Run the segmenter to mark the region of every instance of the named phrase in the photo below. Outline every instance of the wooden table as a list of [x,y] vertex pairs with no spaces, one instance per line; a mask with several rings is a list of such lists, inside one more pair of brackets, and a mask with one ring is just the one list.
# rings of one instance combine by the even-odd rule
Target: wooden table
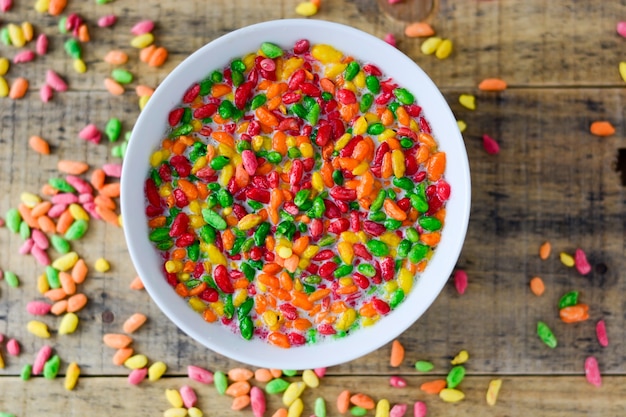
[[[398,47],[423,67],[443,91],[456,116],[468,124],[464,136],[471,166],[473,189],[471,222],[458,267],[467,270],[470,286],[461,297],[450,283],[424,317],[399,338],[406,348],[406,359],[400,368],[389,367],[389,346],[360,359],[330,369],[320,388],[304,392],[305,415],[311,415],[314,398],[322,395],[329,404],[329,415],[338,415],[333,402],[343,388],[389,399],[391,403],[425,401],[432,415],[481,416],[618,416],[626,407],[625,313],[624,293],[625,193],[624,148],[626,90],[618,72],[618,62],[625,59],[626,41],[615,33],[616,22],[626,16],[626,2],[451,0],[440,0],[430,20],[440,36],[454,41],[454,54],[445,61],[420,53],[421,40],[403,36],[405,22],[384,14],[375,0],[327,0],[315,18],[345,23],[375,35],[396,34]],[[217,394],[214,388],[190,382],[185,373],[189,363],[224,371],[239,364],[206,350],[176,329],[161,313],[145,292],[130,291],[129,284],[135,275],[120,229],[94,220],[86,238],[72,245],[92,267],[82,289],[90,298],[89,306],[78,314],[81,320],[79,332],[42,341],[26,332],[26,303],[36,297],[36,279],[43,269],[30,258],[16,256],[22,238],[1,229],[0,269],[15,271],[23,282],[17,290],[0,281],[0,332],[21,342],[23,353],[13,358],[1,349],[7,365],[0,374],[0,410],[20,416],[53,415],[160,415],[168,406],[163,390],[189,384],[196,389],[205,415],[252,415],[231,411],[229,398]],[[121,97],[110,96],[102,84],[112,67],[102,61],[107,50],[121,47],[132,59],[124,66],[138,77],[131,87],[140,83],[154,86],[191,52],[228,31],[261,21],[295,17],[296,0],[146,0],[139,2],[118,0],[106,5],[71,0],[65,12],[77,12],[89,22],[92,41],[84,45],[88,73],[77,75],[63,49],[64,37],[57,32],[57,18],[35,12],[31,2],[18,1],[10,12],[2,15],[2,23],[28,21],[50,37],[50,53],[27,64],[13,65],[5,78],[27,77],[31,83],[30,93],[22,100],[0,99],[0,213],[18,205],[21,191],[37,192],[54,175],[58,159],[86,160],[93,167],[118,160],[110,156],[111,144],[94,145],[78,139],[78,131],[89,122],[102,127],[111,116],[123,119],[124,132],[130,130],[138,113],[137,98],[130,89]],[[131,388],[125,381],[129,370],[111,364],[112,350],[101,345],[102,334],[120,331],[123,321],[137,310],[149,316],[149,322],[135,335],[134,349],[169,365],[165,379]],[[50,343],[64,362],[77,361],[83,374],[75,391],[65,392],[61,379],[20,381],[20,367],[31,362],[42,343]],[[417,389],[420,383],[446,375],[450,359],[461,349],[469,350],[468,374],[461,386],[467,399],[450,405]],[[162,69],[148,68],[129,45],[131,26],[142,18],[156,20],[156,42],[169,48],[170,57]],[[563,324],[558,318],[557,302],[569,290],[581,290],[581,301],[590,305],[590,320],[577,324]],[[41,104],[37,92],[49,67],[68,79],[71,91],[56,93],[51,103]],[[573,253],[579,247],[585,250],[594,269],[585,277],[560,263],[559,252]],[[604,375],[602,388],[593,387],[584,380],[583,362],[588,355],[596,356]],[[552,351],[540,342],[534,331],[538,320],[547,322],[558,336],[559,346]],[[488,76],[506,79],[510,87],[502,93],[478,92],[477,83]],[[589,135],[589,124],[595,120],[610,120],[618,131],[605,139]],[[26,142],[31,135],[41,135],[52,144],[51,156],[34,154]],[[488,382],[499,377],[504,382],[497,405],[491,408],[484,400]],[[604,349],[596,342],[594,326],[601,318],[606,321],[611,345]],[[483,133],[496,138],[502,147],[499,155],[488,155],[480,144]],[[544,279],[547,289],[539,299],[530,293],[527,282],[536,274]],[[120,18],[113,29],[95,27],[96,19],[111,12]],[[436,370],[426,375],[416,373],[412,364],[421,359],[433,361]],[[466,110],[457,101],[461,93],[476,94],[477,110]],[[93,270],[93,262],[101,256],[111,261],[112,269],[104,274]],[[554,251],[546,262],[538,258],[538,246],[548,239]],[[389,387],[389,376],[402,375],[410,384],[404,390]],[[269,397],[269,414],[280,406],[280,396]],[[12,57],[17,49],[1,45],[0,55]],[[43,320],[56,330],[59,319],[45,316]]]

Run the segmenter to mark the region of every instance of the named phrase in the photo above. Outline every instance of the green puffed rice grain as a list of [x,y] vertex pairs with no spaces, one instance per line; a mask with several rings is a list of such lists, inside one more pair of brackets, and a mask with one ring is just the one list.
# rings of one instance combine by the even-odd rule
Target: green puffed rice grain
[[415,364],[415,369],[420,372],[427,372],[431,371],[434,367],[434,366],[431,362],[427,361],[417,361]]
[[281,47],[272,43],[268,42],[264,42],[261,46],[261,50],[265,56],[272,59],[277,58],[283,55],[283,51]]
[[132,82],[133,81],[133,77],[132,73],[127,70],[119,68],[115,68],[117,69],[113,69],[111,73],[111,77],[116,81],[121,84],[128,84]]
[[314,408],[314,413],[316,417],[326,417],[327,413],[326,408],[326,403],[324,399],[325,398],[319,397],[315,399]]
[[[116,118],[111,118],[107,123],[105,127],[105,132],[110,142],[114,142],[118,140],[121,134],[122,125],[120,120]],[[131,75],[131,81],[132,79],[132,73]]]
[[49,185],[56,189],[56,190],[67,193],[75,193],[76,191],[77,190],[64,179],[63,178],[53,177],[55,178],[50,178],[48,181]]
[[20,283],[20,282],[16,274],[10,271],[4,271],[4,278],[7,283],[11,288],[15,288],[19,287]]
[[453,367],[448,374],[446,378],[447,388],[455,388],[461,383],[465,376],[465,367],[460,365]]
[[367,413],[367,409],[364,408],[359,406],[354,406],[350,409],[350,413],[354,416],[358,416],[357,417],[361,416],[365,416]]
[[20,226],[19,227],[19,233],[20,235],[23,240],[27,240],[29,238],[31,234],[31,230],[29,226],[26,222],[21,222]]
[[52,247],[58,252],[62,254],[66,254],[67,253],[71,250],[71,246],[69,242],[64,238],[60,236],[55,234],[50,236],[50,239]]
[[65,239],[70,240],[76,240],[80,239],[84,236],[88,229],[88,222],[84,220],[80,219],[73,222],[64,235]]
[[9,32],[7,27],[5,27],[0,30],[0,42],[1,42],[6,45],[11,45],[11,42]]
[[276,394],[285,391],[289,385],[289,382],[283,379],[279,378],[275,378],[267,383],[265,387],[265,391],[269,394]]
[[60,359],[58,355],[55,355],[45,363],[43,372],[44,378],[50,380],[56,378],[60,368]]
[[216,389],[221,396],[225,393],[228,386],[227,375],[220,371],[216,371],[215,373],[214,371],[214,384]]
[[65,42],[64,47],[67,54],[71,57],[75,59],[81,59],[82,57],[82,48],[79,42],[74,38],[70,38]]
[[5,222],[9,230],[14,233],[18,233],[19,231],[22,220],[21,216],[19,212],[16,208],[12,208],[7,211],[5,218]]
[[67,17],[66,16],[62,16],[59,20],[58,25],[58,29],[61,34],[65,34],[68,32],[67,29],[66,25],[67,21]]
[[45,270],[46,278],[50,287],[50,288],[55,289],[62,287],[61,286],[59,275],[59,271],[55,268],[51,266],[47,266]]
[[21,379],[24,381],[26,381],[30,379],[32,374],[32,365],[30,364],[25,364],[22,368],[20,375]]

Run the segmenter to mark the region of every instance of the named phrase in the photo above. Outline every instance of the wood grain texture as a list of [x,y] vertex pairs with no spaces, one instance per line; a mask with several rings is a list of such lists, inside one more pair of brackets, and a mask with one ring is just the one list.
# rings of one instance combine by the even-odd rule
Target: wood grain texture
[[[423,39],[406,38],[403,34],[406,23],[384,13],[378,2],[369,0],[344,0],[325,3],[315,18],[346,24],[365,31],[381,38],[387,33],[396,34],[398,47],[426,71],[439,86],[473,88],[485,77],[505,78],[511,87],[622,86],[617,67],[622,58],[623,40],[615,31],[616,17],[623,13],[624,1],[580,3],[574,0],[562,0],[517,2],[473,0],[467,1],[438,0],[435,14],[428,20],[435,28],[438,36],[451,39],[455,45],[453,55],[444,61],[422,54],[419,49]],[[77,2],[67,7],[89,21],[93,41],[84,45],[84,58],[90,70],[85,74],[75,74],[62,46],[68,35],[58,35],[57,18],[37,13],[26,5],[18,5],[4,16],[6,22],[30,21],[35,25],[36,31],[48,34],[51,39],[49,54],[9,72],[7,78],[11,80],[19,75],[29,78],[35,91],[42,85],[46,68],[52,68],[68,78],[73,90],[104,89],[102,81],[112,68],[101,59],[112,48],[125,50],[131,58],[125,67],[140,77],[140,81],[153,86],[188,55],[213,39],[244,26],[268,20],[298,17],[293,1],[283,0],[188,2],[147,0],[140,2],[115,2],[99,6],[91,2]],[[130,46],[132,24],[142,19],[154,19],[157,23],[154,32],[157,44],[166,46],[171,54],[167,62],[161,69],[151,68],[138,61],[138,52]],[[120,18],[114,28],[100,28],[95,25],[97,17],[113,12]],[[18,50],[1,45],[2,54],[12,58]]]
[[430,21],[436,17],[439,7],[439,0],[408,0],[397,2],[391,2],[387,0],[377,0],[379,9],[385,14],[395,20],[408,23],[418,21]]
[[366,0],[347,0],[354,4],[369,24],[365,26],[350,23],[369,32],[373,30],[380,38],[389,31],[398,37],[398,47],[415,61],[441,86],[473,87],[484,78],[499,77],[507,80],[512,87],[529,86],[553,87],[558,86],[614,86],[621,85],[618,68],[623,48],[622,38],[615,33],[616,19],[625,7],[624,2],[585,2],[552,0],[543,2],[528,1],[524,2],[472,0],[468,1],[440,0],[435,14],[426,20],[435,28],[437,36],[451,39],[454,45],[454,51],[450,58],[442,62],[433,56],[424,56],[419,49],[423,40],[418,38],[408,39],[403,35],[405,22],[394,19],[383,13],[373,2]]
[[[421,40],[402,37],[405,23],[382,13],[379,3],[369,0],[326,1],[316,18],[344,23],[381,37],[390,32],[397,35],[399,48],[425,69],[441,88],[456,117],[469,125],[464,135],[472,176],[472,212],[467,238],[458,266],[468,272],[470,282],[466,294],[460,297],[450,283],[424,316],[399,338],[406,347],[406,359],[398,370],[388,366],[389,346],[350,363],[331,368],[320,394],[306,393],[309,408],[315,395],[324,395],[330,402],[343,386],[386,397],[393,401],[427,400],[432,415],[490,415],[605,416],[620,415],[624,405],[623,379],[626,374],[624,281],[619,278],[624,267],[626,193],[615,168],[618,149],[626,149],[624,109],[626,95],[616,67],[623,58],[624,40],[615,35],[616,16],[626,15],[626,2],[532,1],[521,2],[440,0],[437,13],[430,20],[440,36],[454,40],[455,52],[445,62],[419,52]],[[59,159],[83,159],[93,167],[120,160],[110,157],[111,143],[95,145],[79,140],[78,131],[89,122],[102,128],[110,116],[122,119],[125,132],[131,129],[139,111],[132,89],[139,83],[156,86],[185,56],[217,37],[243,26],[267,20],[296,17],[294,0],[145,1],[133,2],[120,0],[101,6],[91,2],[71,2],[67,10],[81,14],[90,24],[93,41],[84,46],[87,74],[74,74],[56,29],[57,19],[34,12],[32,5],[21,1],[2,17],[2,23],[28,20],[51,37],[50,53],[28,64],[13,65],[5,78],[28,77],[32,90],[23,101],[0,100],[0,215],[18,204],[21,191],[37,192],[50,177],[59,175],[55,166]],[[43,269],[29,257],[15,256],[22,240],[5,229],[0,229],[0,269],[17,272],[23,284],[14,290],[0,280],[0,333],[20,340],[24,353],[16,359],[0,349],[7,365],[0,374],[0,409],[23,415],[60,415],[60,409],[83,415],[89,410],[117,410],[119,415],[154,415],[168,408],[162,390],[187,383],[185,367],[193,363],[215,370],[226,370],[239,364],[206,350],[176,329],[145,293],[127,289],[135,274],[120,229],[94,221],[86,238],[72,245],[91,266],[90,276],[80,289],[90,296],[89,306],[80,313],[80,332],[43,341],[27,333],[25,304],[36,296],[36,279]],[[135,350],[168,364],[170,379],[137,388],[139,401],[125,401],[129,390],[123,378],[129,371],[111,364],[112,351],[101,344],[102,334],[120,331],[124,320],[136,311],[146,314],[150,320],[135,336]],[[425,379],[416,375],[413,364],[418,358],[434,361],[439,376],[446,373],[450,359],[461,349],[469,350],[468,379],[463,385],[468,401],[452,406],[422,395],[414,387]],[[75,393],[64,393],[61,383],[36,379],[25,384],[16,377],[44,343],[52,345],[64,362],[78,361],[85,375]],[[144,18],[156,20],[156,43],[168,47],[171,56],[161,69],[150,68],[138,60],[138,52],[129,46],[131,25]],[[131,60],[124,66],[137,76],[125,95],[113,98],[104,91],[103,80],[113,68],[101,59],[112,47],[128,51]],[[591,319],[578,325],[561,324],[556,306],[562,293],[580,289],[581,301],[591,305]],[[56,94],[51,104],[41,104],[36,93],[50,67],[68,79],[71,92]],[[579,247],[585,250],[594,269],[585,277],[559,263],[558,252],[572,253]],[[583,361],[589,354],[597,357],[605,377],[605,387],[594,390],[582,377]],[[212,415],[234,415],[226,398],[218,397],[212,389],[202,391],[202,407]],[[500,375],[505,380],[501,401],[494,409],[484,405],[484,393],[489,379]],[[560,345],[551,351],[534,335],[537,319],[552,325]],[[482,78],[503,77],[511,87],[503,93],[482,93],[475,87]],[[618,132],[609,138],[593,138],[587,131],[593,120],[611,120]],[[52,156],[40,156],[28,148],[27,139],[36,133],[52,144]],[[602,349],[594,338],[594,325],[601,317],[607,321],[610,347]],[[394,373],[408,377],[413,388],[400,391],[388,389],[387,378]],[[539,299],[528,291],[528,281],[537,274],[546,281],[547,292]],[[500,142],[501,154],[487,156],[480,143],[484,133]],[[96,28],[93,22],[108,12],[120,16],[115,29]],[[477,94],[478,109],[472,112],[457,104],[461,93]],[[551,240],[554,254],[544,262],[537,255],[540,243]],[[102,256],[113,265],[108,273],[93,272],[93,263]],[[0,55],[11,58],[18,50],[0,44]],[[56,331],[59,319],[51,316],[42,319]]]
[[[438,396],[425,394],[418,389],[419,384],[434,378],[430,377],[417,377],[407,378],[408,385],[405,389],[389,388],[387,377],[327,377],[323,379],[319,388],[305,390],[302,397],[305,408],[303,415],[312,415],[315,399],[320,397],[325,399],[328,416],[335,417],[341,415],[336,409],[336,398],[344,388],[353,393],[361,392],[370,396],[376,401],[385,398],[393,405],[398,404],[408,404],[407,416],[411,416],[413,404],[417,401],[426,402],[428,409],[428,415],[481,416],[502,416],[519,417],[534,415],[561,417],[579,415],[594,417],[616,416],[621,415],[626,404],[625,377],[606,377],[601,388],[591,387],[582,377],[555,377],[551,384],[544,384],[543,379],[535,377],[504,377],[496,406],[486,405],[485,394],[491,378],[482,376],[466,378],[459,388],[467,395],[463,401],[453,404],[443,402]],[[93,377],[80,379],[77,388],[71,392],[64,391],[61,381],[49,381],[39,377],[25,383],[14,378],[5,378],[7,383],[0,401],[0,408],[18,415],[89,415],[102,416],[114,413],[121,416],[160,415],[170,406],[164,394],[166,389],[178,389],[185,384],[195,389],[198,399],[197,405],[207,416],[216,415],[228,417],[253,415],[249,408],[239,411],[229,409],[233,398],[219,395],[212,385],[202,385],[185,378],[166,378],[154,383],[145,381],[138,387],[128,386],[124,378]],[[280,395],[267,395],[267,416],[283,405]],[[565,386],[568,392],[567,396],[561,395]],[[29,390],[21,389],[26,384]]]

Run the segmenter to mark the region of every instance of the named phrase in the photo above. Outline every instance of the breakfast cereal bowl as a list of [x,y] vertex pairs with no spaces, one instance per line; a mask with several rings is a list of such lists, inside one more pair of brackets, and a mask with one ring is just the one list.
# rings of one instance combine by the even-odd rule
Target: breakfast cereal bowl
[[217,353],[254,366],[284,369],[304,369],[335,365],[360,357],[386,344],[411,326],[431,305],[447,281],[460,254],[469,220],[470,178],[465,147],[453,115],[437,87],[412,60],[380,39],[350,27],[324,21],[295,19],[266,22],[239,29],[205,45],[174,69],[155,91],[135,124],[123,165],[121,201],[125,235],[131,258],[150,296],[168,318],[193,339]]

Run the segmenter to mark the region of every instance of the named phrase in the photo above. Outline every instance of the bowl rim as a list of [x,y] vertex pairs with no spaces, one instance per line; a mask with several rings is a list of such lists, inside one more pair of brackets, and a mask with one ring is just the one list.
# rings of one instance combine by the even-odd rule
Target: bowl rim
[[[151,298],[168,318],[182,331],[208,349],[237,361],[260,367],[287,369],[306,369],[336,365],[356,359],[381,347],[398,336],[414,324],[432,304],[447,282],[461,252],[468,226],[471,200],[471,185],[467,153],[455,119],[444,97],[431,79],[414,61],[397,49],[368,33],[339,23],[309,19],[282,19],[262,22],[241,28],[210,41],[181,62],[159,85],[141,113],[133,129],[123,164],[121,180],[121,210],[124,223],[124,234],[131,259]],[[428,96],[428,103],[422,106],[441,149],[446,151],[446,157],[453,151],[455,160],[448,160],[445,178],[453,187],[447,209],[452,205],[457,216],[449,219],[449,209],[441,241],[426,269],[414,283],[413,288],[405,301],[391,314],[382,318],[376,325],[360,329],[347,337],[331,341],[285,349],[278,348],[257,339],[246,341],[220,324],[219,330],[207,323],[180,298],[165,281],[160,268],[145,261],[159,258],[149,239],[143,186],[149,167],[148,157],[160,142],[166,129],[167,114],[177,104],[188,87],[214,69],[221,69],[233,59],[256,50],[264,40],[273,42],[284,48],[291,47],[296,39],[310,38],[312,43],[329,43],[344,53],[348,52],[358,60],[373,62],[401,85],[407,88],[417,97]],[[422,304],[416,306],[408,305],[419,287]],[[206,63],[207,57],[218,52],[222,55],[211,64]],[[338,45],[357,41],[353,46],[358,53]],[[387,60],[400,66],[389,72]],[[199,73],[197,66],[203,66],[203,75],[196,77],[188,73]],[[417,84],[405,80],[419,79],[418,89],[409,86]],[[150,147],[141,143],[147,136]],[[445,131],[445,143],[440,136],[441,130]],[[238,50],[250,45],[256,45],[246,50]],[[275,35],[277,29],[283,31],[280,36]],[[151,131],[159,137],[152,140]],[[434,281],[421,284],[426,278]],[[443,124],[432,122],[441,119]],[[449,178],[449,171],[456,176]]]

